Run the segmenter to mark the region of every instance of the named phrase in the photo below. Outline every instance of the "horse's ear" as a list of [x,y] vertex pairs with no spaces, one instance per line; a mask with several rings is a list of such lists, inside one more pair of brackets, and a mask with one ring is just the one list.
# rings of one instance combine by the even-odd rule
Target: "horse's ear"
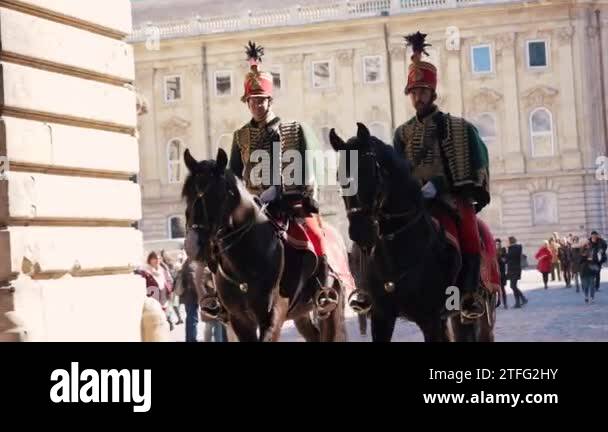
[[184,161],[186,166],[190,172],[194,172],[197,166],[198,166],[198,162],[193,158],[189,151],[189,149],[186,149],[184,153]]
[[224,171],[226,169],[228,162],[228,158],[226,152],[221,148],[219,148],[218,151],[216,158],[216,164],[217,162],[216,168],[220,173]]
[[330,143],[332,147],[335,151],[345,150],[347,147],[346,143],[337,135],[334,128],[332,128],[329,133]]
[[361,142],[367,142],[370,138],[371,135],[367,127],[362,123],[357,123],[358,128],[357,132],[357,136]]

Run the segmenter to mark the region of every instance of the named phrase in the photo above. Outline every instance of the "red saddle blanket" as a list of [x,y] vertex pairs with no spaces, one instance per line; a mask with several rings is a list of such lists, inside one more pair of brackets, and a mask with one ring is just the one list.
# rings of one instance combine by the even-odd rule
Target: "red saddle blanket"
[[351,291],[355,289],[355,283],[349,267],[347,248],[342,237],[334,227],[323,221],[317,216],[313,216],[297,221],[291,220],[287,229],[282,236],[288,245],[300,250],[306,250],[314,254],[318,257],[324,255],[327,257],[328,263],[331,270],[345,287],[347,292]]
[[[497,293],[500,289],[500,274],[496,254],[494,238],[487,224],[477,217],[477,223],[480,235],[481,245],[481,262],[480,275],[484,288],[491,293]],[[448,242],[460,253],[460,245],[458,239],[458,233],[452,230],[453,225],[442,225],[446,230],[445,234]],[[433,217],[433,221],[438,229],[440,229],[440,223]],[[457,278],[457,271],[454,279]]]

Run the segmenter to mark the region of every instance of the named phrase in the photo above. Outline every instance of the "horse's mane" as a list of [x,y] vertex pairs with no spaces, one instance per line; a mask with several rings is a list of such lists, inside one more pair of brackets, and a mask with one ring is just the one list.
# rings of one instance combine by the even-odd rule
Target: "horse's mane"
[[411,175],[411,166],[409,162],[395,151],[394,147],[385,143],[381,140],[372,136],[370,139],[372,147],[381,166],[387,170],[391,178],[391,182],[396,182],[393,184],[402,185],[407,184],[413,181],[414,179]]

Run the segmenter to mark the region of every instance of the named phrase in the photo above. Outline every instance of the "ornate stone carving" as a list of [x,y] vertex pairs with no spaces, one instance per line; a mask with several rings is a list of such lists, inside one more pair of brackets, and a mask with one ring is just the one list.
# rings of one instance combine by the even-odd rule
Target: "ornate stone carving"
[[353,50],[342,50],[337,53],[337,57],[338,61],[341,66],[349,66],[353,64],[354,52]]
[[493,112],[497,111],[499,106],[499,102],[503,99],[503,95],[499,93],[492,89],[483,87],[471,98],[470,103],[470,107],[469,111],[478,113],[485,112]]
[[498,55],[502,55],[503,51],[508,50],[513,50],[515,42],[515,33],[504,33],[496,36],[495,40],[496,54]]
[[529,90],[523,94],[523,98],[526,107],[545,106],[549,106],[553,105],[557,96],[559,92],[557,89],[547,86],[538,86]]
[[282,63],[287,64],[295,65],[296,64],[301,64],[304,62],[304,58],[303,54],[294,54],[292,55],[286,56],[282,58]]
[[563,45],[570,43],[574,34],[574,27],[572,26],[567,26],[569,27],[564,27],[557,30],[556,34],[559,42]]
[[597,37],[599,33],[598,30],[599,29],[595,26],[588,26],[586,30],[587,36],[589,39],[593,39]]
[[193,81],[202,79],[202,67],[199,65],[191,65],[187,67],[186,71],[186,75],[188,79]]
[[390,45],[389,51],[392,59],[395,60],[405,60],[406,53],[406,49],[405,45],[401,44]]
[[191,123],[187,120],[177,116],[172,116],[170,119],[161,124],[163,130],[166,138],[169,139],[174,137],[183,136],[191,125]]

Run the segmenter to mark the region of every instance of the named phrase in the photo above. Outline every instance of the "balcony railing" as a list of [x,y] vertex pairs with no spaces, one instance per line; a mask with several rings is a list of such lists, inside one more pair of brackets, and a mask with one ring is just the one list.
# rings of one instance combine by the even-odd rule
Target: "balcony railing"
[[301,25],[331,21],[336,21],[411,13],[424,11],[508,3],[523,3],[525,0],[348,0],[337,0],[333,3],[316,6],[297,7],[259,11],[250,11],[244,15],[234,15],[211,17],[195,17],[191,19],[171,22],[146,23],[134,29],[133,33],[129,36],[128,41],[133,43],[146,41],[152,38],[168,39],[218,33],[234,32],[273,27]]

